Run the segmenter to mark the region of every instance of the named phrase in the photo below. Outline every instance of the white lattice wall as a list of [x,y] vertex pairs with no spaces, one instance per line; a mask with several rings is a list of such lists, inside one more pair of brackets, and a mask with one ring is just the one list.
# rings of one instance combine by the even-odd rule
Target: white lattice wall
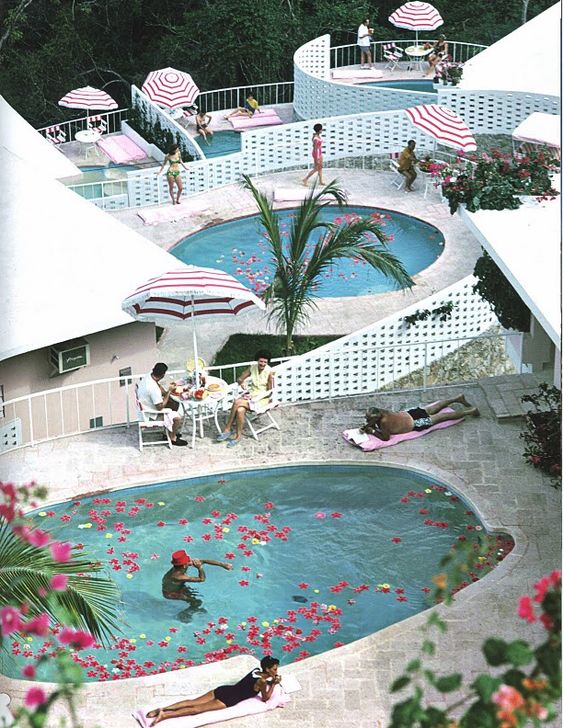
[[[277,365],[276,390],[280,401],[314,400],[376,391],[390,383],[417,370],[465,344],[469,338],[477,336],[498,322],[488,304],[471,291],[476,280],[472,275],[452,286],[372,325],[283,364]],[[434,309],[451,300],[455,306],[451,318],[443,323],[434,318],[419,322],[409,327],[404,323],[404,317],[417,310]]]
[[294,109],[297,116],[303,119],[314,119],[333,116],[338,113],[354,114],[368,112],[376,112],[402,109],[429,102],[429,94],[416,92],[348,84],[332,81],[330,77],[330,40],[328,34],[313,40],[298,49],[294,56]]
[[463,118],[473,133],[480,134],[484,133],[495,134],[511,134],[515,127],[534,112],[541,112],[553,114],[560,114],[560,98],[553,96],[546,96],[529,93],[516,93],[501,91],[480,91],[459,89],[455,87],[446,87],[440,86],[438,102],[447,106]]

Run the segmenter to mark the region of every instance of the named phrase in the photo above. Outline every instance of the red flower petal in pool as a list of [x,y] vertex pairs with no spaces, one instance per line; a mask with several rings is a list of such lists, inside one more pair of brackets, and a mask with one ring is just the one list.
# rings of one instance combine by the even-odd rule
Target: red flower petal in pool
[[425,519],[423,523],[428,526],[432,526],[434,523],[432,519]]
[[63,522],[67,522],[71,521],[71,516],[67,514],[65,514],[59,518]]
[[208,525],[212,523],[212,519],[211,519],[207,517],[201,520],[204,525]]
[[163,527],[167,524],[165,522],[161,521],[160,521],[156,523],[157,527]]
[[397,544],[401,542],[401,538],[399,537],[392,537],[391,541],[396,544]]
[[180,519],[178,522],[179,525],[186,525],[190,522],[188,520],[183,518],[184,519]]
[[337,519],[342,517],[342,513],[338,512],[332,512],[331,514],[331,518]]
[[211,511],[211,516],[216,517],[216,518],[220,516],[220,511],[216,510],[212,510],[214,511]]
[[249,581],[244,579],[243,579],[239,581],[240,586],[245,587],[249,586]]
[[235,559],[235,554],[231,552],[227,552],[229,553],[225,553],[224,558],[229,559]]
[[400,502],[403,503],[408,503],[410,502],[410,498],[406,497],[402,497],[401,499],[400,497]]
[[396,598],[396,602],[397,601],[403,602],[408,601],[407,597],[403,596],[399,596]]
[[170,642],[163,640],[158,643],[159,648],[160,647],[163,648],[167,648]]
[[247,572],[251,571],[250,567],[246,566],[242,566],[241,569],[241,571]]
[[353,591],[357,593],[359,593],[365,591],[369,589],[369,586],[366,584],[362,584],[357,587],[353,588]]
[[210,541],[212,537],[211,534],[207,533],[202,535],[202,540],[206,541]]
[[465,515],[470,516],[474,516],[474,515],[473,511],[469,510],[467,510],[466,512],[465,510]]
[[422,590],[421,591],[425,593],[428,593],[432,590],[428,587],[424,587],[420,589]]
[[395,593],[398,594],[403,594],[405,590],[404,589],[404,588],[399,587],[395,589]]
[[205,501],[205,497],[200,495],[198,496],[197,496],[193,499],[197,502],[203,502]]
[[304,590],[309,588],[309,584],[305,582],[302,582],[298,584],[298,586],[299,588]]
[[427,515],[429,512],[429,510],[425,508],[422,508],[419,510],[419,514],[423,515]]

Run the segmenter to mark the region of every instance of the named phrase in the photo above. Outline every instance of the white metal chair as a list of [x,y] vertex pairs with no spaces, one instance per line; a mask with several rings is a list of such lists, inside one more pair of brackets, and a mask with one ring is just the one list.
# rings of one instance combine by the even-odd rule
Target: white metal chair
[[385,68],[389,70],[393,72],[398,65],[403,55],[403,51],[393,43],[383,44],[383,56],[388,62]]
[[400,172],[398,159],[399,157],[399,153],[391,153],[389,161],[389,167],[391,171],[395,173],[394,177],[391,181],[391,185],[400,190],[405,186],[406,180],[405,176]]
[[[172,450],[172,445],[169,432],[165,424],[165,414],[172,413],[172,409],[166,408],[161,410],[151,409],[144,406],[141,402],[138,395],[138,384],[135,384],[135,401],[138,426],[139,448],[143,452],[143,446],[162,445],[168,445]],[[155,431],[160,430],[164,432],[164,439],[152,440],[144,441],[143,436],[144,431]]]
[[101,115],[91,117],[88,121],[88,128],[93,131],[103,134],[107,131],[108,125],[106,120],[101,117]]
[[[265,409],[260,412],[250,412],[247,414],[246,421],[254,439],[258,441],[258,435],[270,429],[280,430],[280,427],[272,415],[272,410],[276,408],[279,403],[272,399],[273,395],[273,391],[267,394],[271,397],[266,409]],[[263,423],[267,422],[261,426],[256,426],[261,424],[261,418]]]

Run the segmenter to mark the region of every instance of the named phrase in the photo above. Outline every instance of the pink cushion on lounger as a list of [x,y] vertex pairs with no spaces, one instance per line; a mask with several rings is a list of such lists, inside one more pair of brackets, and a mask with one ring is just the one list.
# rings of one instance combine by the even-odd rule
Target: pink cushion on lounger
[[256,112],[252,117],[237,116],[229,119],[234,129],[238,131],[247,130],[245,129],[270,125],[278,125],[283,123],[279,116],[278,116],[274,110],[270,110],[274,113],[266,115],[265,113],[260,113]]
[[[274,689],[271,697],[267,702],[263,702],[259,697],[254,697],[244,700],[233,706],[220,710],[212,711],[195,715],[168,719],[165,724],[175,728],[193,728],[248,715],[262,713],[278,707],[282,707],[290,700],[290,696],[278,685]],[[153,704],[137,710],[132,714],[142,728],[149,728],[153,719],[147,719],[146,715],[149,711],[167,704],[165,699],[161,699],[157,705]]]
[[[403,441],[415,439],[435,430],[443,429],[462,422],[463,418],[459,419],[451,420],[434,425],[427,429],[422,431],[413,431],[405,434],[393,435],[386,441],[380,439],[372,435],[367,435],[368,439],[360,443],[355,443],[352,439],[353,431],[345,430],[342,434],[343,438],[348,442],[366,452],[389,447]],[[454,412],[452,408],[447,407],[440,412]]]
[[97,146],[115,163],[121,164],[130,161],[143,159],[147,156],[144,151],[128,137],[122,134],[118,135],[106,136],[97,142]]

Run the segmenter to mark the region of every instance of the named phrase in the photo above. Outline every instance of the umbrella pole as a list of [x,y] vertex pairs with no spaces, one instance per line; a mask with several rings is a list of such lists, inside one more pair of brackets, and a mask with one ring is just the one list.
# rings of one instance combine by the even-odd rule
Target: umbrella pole
[[196,329],[195,316],[194,299],[192,295],[191,300],[192,309],[193,339],[194,365],[195,377],[195,385],[197,389],[199,386],[199,368],[198,353],[197,342]]

